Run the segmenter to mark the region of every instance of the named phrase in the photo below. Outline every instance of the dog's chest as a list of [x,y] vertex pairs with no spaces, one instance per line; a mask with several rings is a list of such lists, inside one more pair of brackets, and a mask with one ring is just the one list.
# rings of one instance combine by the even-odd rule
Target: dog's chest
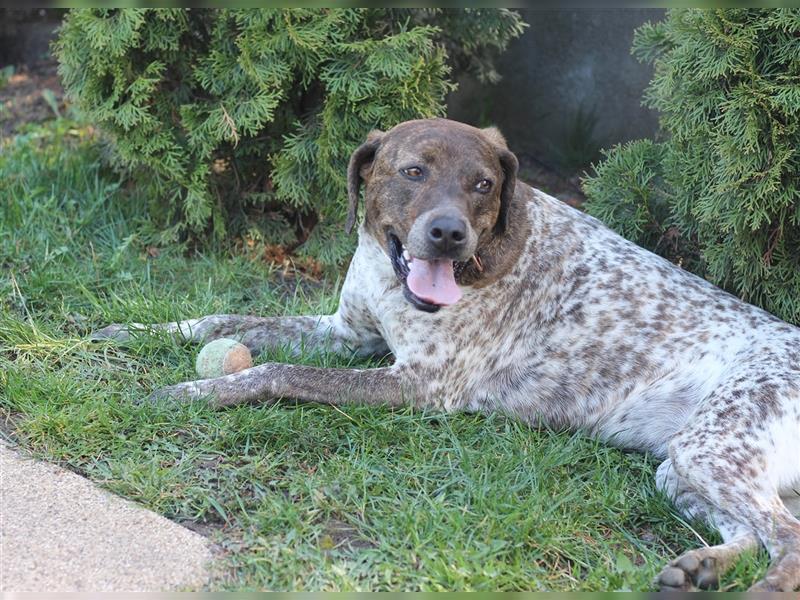
[[[504,328],[498,326],[502,321],[502,294],[497,290],[475,290],[463,287],[464,297],[455,305],[429,314],[413,307],[404,297],[402,288],[383,250],[369,235],[362,235],[358,249],[353,259],[343,293],[367,307],[376,327],[397,361],[419,363],[420,369],[435,370],[437,376],[464,375],[458,367],[467,368],[466,362],[477,362],[490,351],[501,351],[498,344],[509,333],[508,322]],[[518,324],[525,321],[515,317],[509,323]]]
[[431,401],[446,409],[470,408],[476,393],[485,397],[485,391],[497,388],[498,394],[512,387],[516,378],[530,378],[528,374],[519,372],[514,365],[526,365],[545,348],[535,319],[531,318],[532,307],[538,305],[513,274],[489,288],[479,289],[463,288],[464,296],[456,305],[428,313],[415,309],[404,297],[402,287],[381,249],[370,239],[363,239],[351,268],[353,273],[346,285],[348,294],[358,294],[368,308],[376,328],[398,363],[406,365],[419,376]]

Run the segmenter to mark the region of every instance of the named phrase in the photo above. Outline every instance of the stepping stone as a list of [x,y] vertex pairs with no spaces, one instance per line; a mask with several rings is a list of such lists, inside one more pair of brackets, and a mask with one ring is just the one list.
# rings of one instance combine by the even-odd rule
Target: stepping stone
[[213,547],[206,538],[150,511],[101,489],[83,477],[51,464],[28,458],[0,440],[0,592],[149,591],[198,590],[210,581]]

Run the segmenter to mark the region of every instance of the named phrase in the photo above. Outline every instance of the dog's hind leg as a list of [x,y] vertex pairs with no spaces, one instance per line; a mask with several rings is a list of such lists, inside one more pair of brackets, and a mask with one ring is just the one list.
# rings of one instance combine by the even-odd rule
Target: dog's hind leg
[[790,592],[800,587],[800,522],[790,514],[779,498],[774,498],[778,505],[772,507],[775,515],[771,533],[764,541],[773,560],[764,578],[751,587],[750,591],[779,591]]
[[[780,380],[771,388],[766,387],[770,382],[766,374],[748,374],[727,389],[725,394],[717,393],[690,419],[690,423],[672,439],[669,445],[669,454],[676,473],[687,487],[712,506],[715,514],[727,515],[730,520],[755,533],[771,555],[771,564],[764,578],[754,586],[755,590],[792,591],[800,585],[800,521],[792,515],[781,500],[779,486],[788,481],[800,481],[800,464],[797,459],[797,434],[800,430],[800,419],[790,387],[785,398],[778,394]],[[765,396],[765,389],[772,389],[771,396]],[[759,387],[746,382],[758,381]]]
[[760,543],[754,531],[717,510],[686,484],[675,471],[672,465],[672,461],[668,459],[659,466],[656,475],[656,486],[672,500],[683,516],[689,519],[696,519],[711,523],[717,527],[723,539],[723,544],[708,546],[688,551],[669,563],[660,573],[657,579],[658,587],[664,591],[693,591],[699,589],[712,589],[717,587],[721,575],[744,553],[758,547]]

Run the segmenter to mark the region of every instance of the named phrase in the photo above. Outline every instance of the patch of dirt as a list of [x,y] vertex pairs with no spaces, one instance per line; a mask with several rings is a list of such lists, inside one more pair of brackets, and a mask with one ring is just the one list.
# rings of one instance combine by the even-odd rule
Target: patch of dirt
[[54,110],[47,101],[48,96],[57,109],[62,112],[65,110],[64,92],[57,74],[57,64],[55,60],[50,59],[27,65],[18,66],[13,74],[6,80],[0,79],[0,137],[8,137],[19,131],[25,123],[40,122],[56,117]]

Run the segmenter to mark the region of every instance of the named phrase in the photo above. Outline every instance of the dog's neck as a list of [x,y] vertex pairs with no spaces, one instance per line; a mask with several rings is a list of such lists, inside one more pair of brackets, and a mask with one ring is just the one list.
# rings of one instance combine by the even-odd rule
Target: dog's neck
[[526,244],[531,228],[528,216],[528,197],[521,188],[525,187],[518,183],[514,197],[509,207],[508,224],[505,232],[499,235],[490,232],[487,241],[480,243],[474,259],[467,262],[456,279],[460,285],[478,288],[485,287],[499,280],[511,270],[519,258]]

